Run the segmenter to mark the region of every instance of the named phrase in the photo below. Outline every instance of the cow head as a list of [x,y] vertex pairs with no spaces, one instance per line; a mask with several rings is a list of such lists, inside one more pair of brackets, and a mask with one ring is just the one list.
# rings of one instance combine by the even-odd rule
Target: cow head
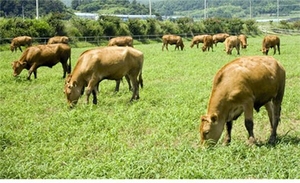
[[15,49],[15,47],[12,43],[10,46],[10,50],[13,52]]
[[201,145],[208,144],[213,144],[217,143],[222,133],[224,126],[222,123],[218,122],[218,116],[215,114],[211,115],[205,115],[201,117],[200,132],[200,141]]
[[76,81],[72,81],[72,75],[69,74],[66,78],[65,83],[64,90],[65,96],[66,94],[67,101],[71,109],[75,105],[76,105],[81,94],[81,91],[82,87],[79,87],[78,83]]
[[262,53],[265,55],[268,55],[269,48],[263,47],[262,49]]
[[13,61],[11,65],[12,65],[13,72],[14,71],[13,75],[15,76],[19,75],[26,66],[27,63],[26,62],[14,61],[14,63]]

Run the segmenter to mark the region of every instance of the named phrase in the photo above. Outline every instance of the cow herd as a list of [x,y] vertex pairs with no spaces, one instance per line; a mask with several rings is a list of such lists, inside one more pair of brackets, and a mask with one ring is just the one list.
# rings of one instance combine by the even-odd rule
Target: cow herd
[[[266,108],[269,118],[271,127],[271,134],[269,142],[274,144],[276,140],[276,132],[278,124],[280,120],[281,104],[283,98],[285,86],[285,71],[281,64],[271,56],[249,56],[238,58],[224,65],[215,75],[206,114],[201,117],[200,130],[201,144],[217,143],[226,125],[225,145],[231,142],[231,137],[232,121],[237,119],[244,112],[245,124],[249,136],[248,140],[251,145],[256,142],[253,132],[253,108],[257,111],[263,106]],[[130,101],[139,100],[139,86],[143,87],[142,71],[144,62],[144,54],[133,47],[133,38],[129,36],[116,37],[109,40],[108,46],[86,50],[79,57],[73,70],[71,68],[71,48],[68,44],[70,38],[63,36],[57,36],[49,39],[47,45],[40,45],[32,46],[32,39],[27,36],[21,36],[13,39],[10,47],[12,51],[16,51],[18,47],[22,53],[21,46],[29,46],[22,54],[19,60],[12,62],[13,74],[15,76],[19,75],[23,69],[28,69],[28,79],[30,79],[32,72],[37,79],[37,69],[42,66],[46,66],[50,68],[60,62],[63,68],[63,77],[65,81],[64,91],[69,107],[74,107],[83,93],[86,92],[86,102],[89,103],[89,98],[92,93],[93,97],[93,104],[97,104],[97,95],[100,82],[106,79],[116,81],[116,87],[115,92],[119,90],[120,82],[124,76],[128,83],[129,89],[133,92]],[[198,35],[193,37],[190,47],[203,43],[202,52],[210,50],[220,42],[225,44],[225,50],[227,54],[231,54],[234,47],[240,55],[240,48],[247,49],[247,39],[245,35],[234,36],[224,33],[213,35]],[[271,35],[264,37],[262,44],[262,50],[263,54],[267,55],[270,48],[274,48],[274,55],[277,48],[280,55],[280,39],[276,36]],[[175,50],[180,48],[183,51],[184,45],[182,38],[176,35],[164,35],[162,38],[162,50],[168,49],[168,44],[175,45]]]
[[[232,54],[232,50],[235,48],[237,52],[237,55],[240,55],[240,49],[246,49],[248,45],[247,42],[247,36],[243,34],[237,35],[239,36],[231,35],[230,35],[226,33],[217,33],[219,34],[211,35],[206,34],[200,35],[198,35],[194,36],[191,42],[190,47],[193,48],[195,44],[199,49],[199,43],[203,43],[202,50],[203,52],[208,51],[211,49],[213,52],[213,46],[217,47],[218,42],[224,43],[225,47],[224,51],[228,54],[230,55]],[[274,49],[274,55],[276,52],[276,47],[278,51],[278,54],[280,54],[280,39],[278,36],[274,35],[268,35],[264,37],[262,44],[262,48],[261,50],[264,55],[268,55],[269,49],[272,48]],[[178,49],[179,51],[179,46],[183,51],[184,45],[181,36],[168,34],[163,36],[162,39],[163,42],[162,51],[164,50],[164,46],[168,51],[168,44],[172,45],[175,44],[175,50]]]

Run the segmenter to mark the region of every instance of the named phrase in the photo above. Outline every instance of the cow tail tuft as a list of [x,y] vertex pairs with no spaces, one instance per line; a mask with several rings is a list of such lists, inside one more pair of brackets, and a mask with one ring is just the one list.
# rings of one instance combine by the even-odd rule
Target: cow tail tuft
[[141,87],[142,89],[143,87],[143,81],[142,76],[142,72],[140,72],[139,77],[139,83]]

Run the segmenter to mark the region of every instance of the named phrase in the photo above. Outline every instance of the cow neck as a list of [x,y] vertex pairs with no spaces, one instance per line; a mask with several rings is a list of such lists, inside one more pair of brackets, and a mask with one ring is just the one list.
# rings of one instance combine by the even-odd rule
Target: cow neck
[[72,74],[71,82],[72,84],[75,80],[77,83],[77,85],[81,87],[86,85],[86,81],[84,79],[81,74],[74,74],[73,76]]
[[[210,98],[210,102],[208,108],[207,114],[210,115],[216,114],[218,117],[218,121],[226,121],[224,120],[228,118],[228,116],[231,106],[232,105],[228,104],[228,101],[226,101],[224,96],[223,96],[219,98],[221,98],[222,99],[218,99],[215,97]],[[226,106],[225,104],[226,102]]]

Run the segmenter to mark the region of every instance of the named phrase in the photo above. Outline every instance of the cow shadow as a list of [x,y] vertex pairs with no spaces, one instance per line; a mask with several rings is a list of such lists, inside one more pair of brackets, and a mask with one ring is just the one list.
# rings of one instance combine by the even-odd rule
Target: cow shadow
[[283,144],[295,145],[299,145],[300,143],[300,138],[296,136],[292,135],[284,134],[286,135],[277,136],[276,142],[275,144],[271,144],[267,142],[269,141],[263,142],[259,142],[261,143],[256,144],[256,146],[261,147],[270,147],[268,148],[276,147],[276,145]]

